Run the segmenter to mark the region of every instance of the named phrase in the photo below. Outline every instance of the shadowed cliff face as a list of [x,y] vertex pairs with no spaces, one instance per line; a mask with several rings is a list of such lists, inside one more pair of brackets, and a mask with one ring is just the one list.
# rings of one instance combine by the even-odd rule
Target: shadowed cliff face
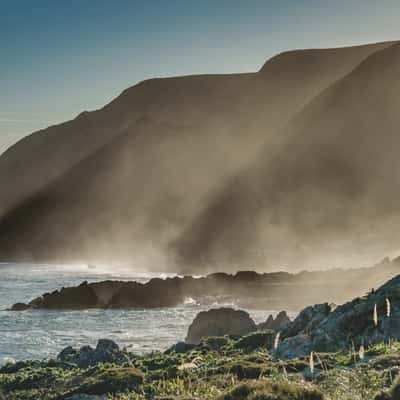
[[[279,55],[268,61],[258,73],[221,76],[195,76],[145,81],[127,90],[101,110],[82,114],[73,121],[35,133],[18,143],[0,157],[0,179],[4,188],[0,194],[0,256],[2,260],[31,260],[130,261],[136,265],[159,270],[163,268],[200,270],[216,266],[236,270],[238,263],[255,262],[260,269],[268,268],[270,263],[291,261],[297,268],[300,256],[307,260],[308,254],[301,249],[321,237],[328,243],[341,243],[343,233],[365,232],[365,220],[375,229],[374,221],[386,222],[383,217],[393,220],[394,202],[391,182],[397,178],[395,148],[397,85],[394,73],[398,67],[396,46],[388,43],[340,49],[295,51]],[[286,259],[280,256],[289,247],[292,253]],[[376,210],[376,200],[383,206]]]
[[321,265],[323,259],[335,260],[352,256],[359,264],[383,252],[392,252],[398,248],[399,216],[396,200],[400,194],[399,179],[400,163],[395,149],[400,145],[398,131],[400,124],[400,86],[396,77],[400,64],[400,46],[396,44],[369,57],[350,73],[317,96],[279,133],[285,137],[285,142],[275,148],[275,155],[266,147],[257,160],[241,173],[232,178],[193,222],[176,243],[185,265],[195,262],[205,265],[227,266],[239,262],[296,264],[303,267]]

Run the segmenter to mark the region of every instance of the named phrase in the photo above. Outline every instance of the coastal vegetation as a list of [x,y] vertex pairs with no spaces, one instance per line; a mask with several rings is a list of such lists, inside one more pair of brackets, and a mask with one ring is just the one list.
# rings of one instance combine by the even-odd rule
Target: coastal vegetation
[[245,311],[222,308],[199,313],[189,328],[186,342],[179,342],[163,352],[152,352],[141,355],[121,349],[112,340],[100,339],[95,349],[85,345],[79,349],[67,346],[55,359],[11,362],[0,369],[0,389],[5,399],[16,400],[148,400],[152,399],[167,400],[373,400],[398,400],[400,391],[400,274],[378,288],[339,306],[324,303],[305,307],[292,322],[283,312],[261,324],[256,325]]
[[[102,363],[84,368],[60,360],[26,361],[6,365],[0,371],[0,387],[5,399],[16,400],[95,399],[94,395],[104,395],[103,399],[122,400],[170,399],[239,400],[245,399],[258,400],[369,400],[398,399],[390,395],[397,392],[397,378],[400,368],[400,342],[380,343],[366,348],[363,360],[355,349],[329,353],[315,353],[314,366],[311,371],[309,357],[280,360],[275,358],[272,350],[265,346],[270,340],[260,340],[264,333],[257,332],[241,337],[208,337],[191,350],[180,353],[173,349],[163,353],[155,352],[140,356],[125,352],[127,358],[116,363]],[[270,332],[264,332],[265,337],[270,338]]]

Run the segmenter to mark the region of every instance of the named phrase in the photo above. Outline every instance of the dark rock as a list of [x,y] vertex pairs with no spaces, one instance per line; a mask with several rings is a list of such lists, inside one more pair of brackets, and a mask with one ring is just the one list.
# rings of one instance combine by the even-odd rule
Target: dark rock
[[16,303],[11,307],[11,311],[23,311],[28,309],[31,307],[27,304],[23,303]]
[[78,355],[78,351],[71,346],[68,346],[61,351],[57,357],[60,361],[69,362]]
[[76,287],[63,288],[59,291],[55,291],[51,293],[46,293],[41,297],[35,299],[29,303],[29,308],[54,309],[86,309],[99,307],[98,299],[93,289],[90,285],[84,283]]
[[286,312],[282,311],[277,314],[275,320],[272,315],[269,315],[269,316],[265,322],[258,325],[258,329],[261,330],[273,330],[276,332],[280,331],[286,327],[291,321]]
[[187,335],[186,342],[196,344],[200,343],[201,339],[208,336],[241,335],[243,335],[256,330],[258,328],[247,312],[240,310],[236,310],[229,308],[221,308],[202,312],[198,314],[190,326]]
[[[64,288],[47,293],[33,300],[28,304],[29,308],[63,309],[110,308],[135,308],[169,307],[184,303],[185,298],[190,297],[201,302],[214,302],[216,297],[229,301],[234,301],[246,308],[266,308],[298,310],[310,304],[314,304],[328,299],[332,302],[341,303],[346,299],[362,294],[368,289],[398,273],[398,259],[392,262],[386,261],[368,269],[339,270],[306,272],[294,274],[280,272],[260,274],[253,271],[240,271],[234,275],[223,273],[215,273],[198,279],[188,276],[164,279],[154,278],[146,283],[114,281],[106,281],[93,283],[83,282],[78,286]],[[16,311],[25,310],[26,306],[18,303],[12,308]],[[267,325],[261,329],[277,329]]]
[[[276,353],[277,357],[286,358],[305,356],[311,351],[328,352],[338,351],[346,347],[353,342],[357,349],[361,344],[368,345],[386,341],[400,339],[400,274],[386,283],[377,290],[372,291],[362,298],[355,298],[354,300],[337,307],[334,311],[330,311],[329,304],[321,304],[304,309],[293,322],[288,325],[282,332],[282,340]],[[373,313],[376,304],[379,324],[376,326],[373,319]],[[387,315],[386,301],[390,300],[390,315]]]
[[259,274],[253,270],[248,270],[250,271],[238,271],[235,276],[235,279],[243,282],[254,281],[252,282],[259,280],[260,276],[260,274]]
[[121,351],[116,343],[107,339],[100,339],[95,349],[89,346],[83,346],[79,351],[69,346],[62,350],[58,355],[57,359],[63,362],[76,365],[81,368],[85,368],[96,365],[100,363],[107,363],[123,364],[127,362],[127,355]]
[[86,368],[97,364],[97,359],[95,350],[90,346],[82,346],[77,355],[77,360],[76,364],[80,367],[82,368]]
[[299,357],[303,357],[311,353],[313,347],[311,339],[309,335],[303,334],[299,334],[289,338],[280,342],[278,349],[274,353],[277,358],[284,359],[291,359]]
[[184,342],[178,342],[165,351],[166,354],[175,353],[179,354],[188,352],[192,350],[197,346],[195,345]]
[[96,352],[99,354],[109,354],[117,352],[119,352],[119,347],[114,341],[107,339],[100,339],[97,344],[96,348]]
[[285,329],[283,329],[282,333],[282,337],[289,337],[294,336],[300,333],[300,332],[305,333],[309,332],[323,320],[330,312],[329,304],[325,303],[307,307],[301,311],[294,321],[287,325]]

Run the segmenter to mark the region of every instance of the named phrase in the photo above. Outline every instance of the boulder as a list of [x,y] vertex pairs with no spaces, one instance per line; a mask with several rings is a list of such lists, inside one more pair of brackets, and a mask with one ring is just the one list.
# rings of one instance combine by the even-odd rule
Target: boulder
[[78,351],[71,346],[68,346],[65,348],[58,354],[57,359],[63,362],[74,362],[71,360],[74,360],[76,356],[77,358]]
[[258,329],[254,321],[252,320],[247,312],[240,310],[236,310],[229,308],[221,308],[219,309],[212,309],[208,311],[200,312],[196,317],[190,326],[188,332],[186,339],[186,343],[199,344],[203,337],[213,336],[236,335],[244,335]]
[[62,350],[57,357],[58,360],[67,363],[76,365],[81,368],[85,368],[94,366],[100,363],[107,363],[124,364],[127,360],[127,355],[119,349],[118,345],[111,340],[105,339],[100,339],[95,349],[90,346],[84,346],[77,350],[69,346]]
[[95,350],[96,356],[99,360],[103,360],[101,359],[107,360],[120,353],[120,351],[119,347],[114,341],[107,339],[100,339],[98,342]]

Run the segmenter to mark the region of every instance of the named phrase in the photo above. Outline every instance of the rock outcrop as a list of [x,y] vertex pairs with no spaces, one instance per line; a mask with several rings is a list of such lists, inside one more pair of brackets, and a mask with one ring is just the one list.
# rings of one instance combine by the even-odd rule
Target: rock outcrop
[[291,321],[286,312],[287,311],[282,311],[277,314],[277,315],[275,319],[274,319],[273,315],[269,315],[269,316],[266,321],[260,324],[258,324],[258,329],[263,330],[272,330],[276,332],[280,331],[286,327]]
[[[46,293],[27,304],[17,302],[11,309],[15,311],[22,311],[28,309],[76,309],[99,308],[134,308],[169,307],[184,303],[185,298],[190,297],[203,304],[213,303],[217,300],[221,303],[236,303],[239,307],[299,311],[310,304],[316,304],[327,301],[340,304],[351,298],[361,295],[371,288],[382,284],[400,272],[399,261],[386,259],[371,268],[358,269],[304,272],[293,274],[285,272],[271,273],[259,273],[252,271],[240,271],[235,274],[215,273],[197,279],[190,276],[168,278],[166,279],[155,278],[143,284],[138,282],[108,281],[92,283],[83,282],[80,286],[66,288]],[[276,320],[268,319],[260,329],[268,329],[281,330],[288,317],[281,313]],[[315,312],[310,309],[302,317],[301,321],[310,317],[309,313]]]
[[400,274],[386,283],[377,290],[373,290],[365,296],[357,298],[336,308],[332,311],[327,303],[309,307],[303,310],[294,321],[289,324],[281,333],[282,340],[275,355],[281,358],[290,358],[308,355],[309,351],[332,352],[348,348],[354,344],[357,348],[361,345],[365,346],[386,341],[400,339]]
[[200,343],[201,339],[205,337],[212,336],[237,335],[243,335],[252,332],[258,328],[247,312],[240,310],[236,310],[228,308],[220,308],[199,313],[190,326],[188,332],[186,340],[187,343],[196,344]]
[[99,340],[95,349],[90,346],[83,346],[78,350],[69,346],[62,350],[57,357],[58,360],[65,363],[73,364],[81,368],[87,368],[102,363],[106,363],[123,364],[129,361],[129,359],[125,352],[121,351],[116,343],[111,340],[105,339]]
[[[264,323],[257,325],[245,311],[222,308],[199,313],[189,327],[186,343],[199,344],[203,338],[214,336],[254,334],[243,340],[253,342],[266,341],[264,347],[271,348],[277,331],[281,333],[278,347],[274,352],[274,357],[282,359],[288,359],[307,356],[311,351],[320,352],[336,352],[356,346],[357,349],[362,345],[367,346],[392,340],[400,340],[400,274],[386,283],[377,290],[373,290],[363,297],[358,297],[349,302],[334,308],[328,303],[318,304],[304,308],[293,321],[289,321],[285,312],[280,312],[275,320],[271,315]],[[261,329],[265,332],[254,332]]]

